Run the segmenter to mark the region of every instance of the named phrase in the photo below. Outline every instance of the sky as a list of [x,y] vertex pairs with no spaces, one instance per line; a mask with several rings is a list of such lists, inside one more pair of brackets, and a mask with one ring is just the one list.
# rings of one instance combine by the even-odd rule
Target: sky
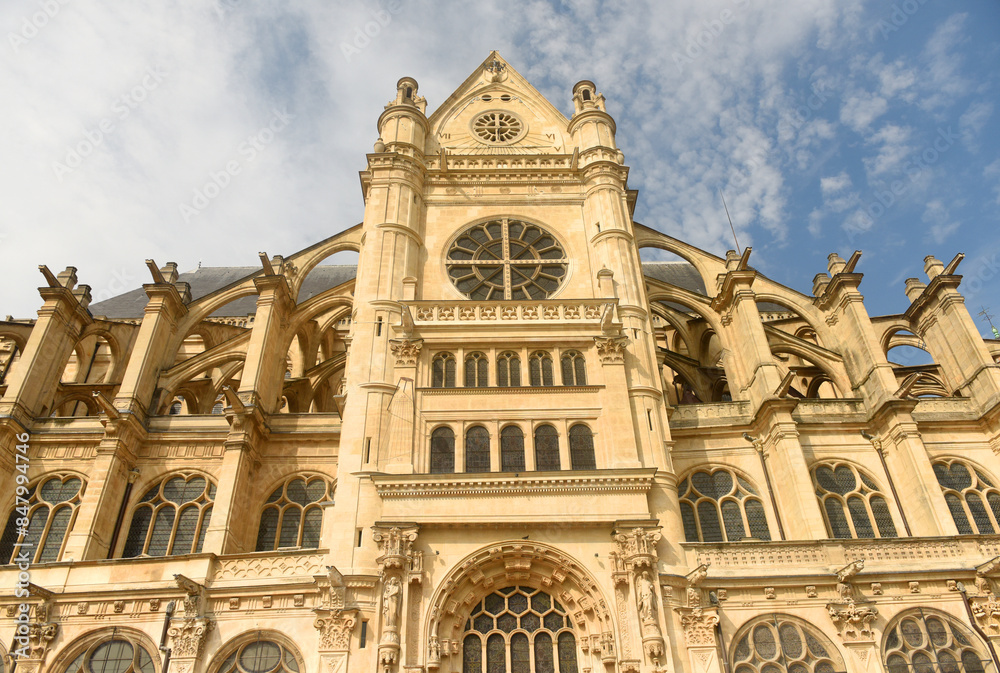
[[32,319],[40,305],[38,264],[75,267],[98,301],[150,282],[144,259],[177,262],[182,272],[203,266],[255,266],[258,251],[287,255],[362,221],[364,207],[358,175],[377,136],[376,121],[402,75],[416,78],[432,112],[495,49],[569,117],[573,83],[589,78],[605,96],[630,173],[629,188],[640,190],[635,220],[720,255],[736,246],[720,194],[724,194],[740,246],[753,246],[751,265],[769,277],[808,294],[829,253],[861,251],[862,292],[872,316],[905,311],[904,279],[923,276],[923,257],[932,254],[946,263],[964,252],[962,291],[983,335],[990,329],[978,313],[984,305],[1000,315],[1000,3],[990,0],[832,1],[697,0],[464,3],[408,0],[135,0],[7,0],[0,4],[0,251],[0,314]]

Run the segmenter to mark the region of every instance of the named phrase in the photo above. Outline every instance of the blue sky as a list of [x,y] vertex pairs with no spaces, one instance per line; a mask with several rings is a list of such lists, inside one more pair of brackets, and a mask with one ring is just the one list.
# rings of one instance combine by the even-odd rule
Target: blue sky
[[829,253],[862,250],[863,291],[872,315],[905,311],[904,279],[921,276],[925,254],[947,261],[964,251],[963,288],[974,316],[984,304],[1000,314],[1000,158],[998,86],[1000,55],[1000,2],[926,0],[922,2],[691,0],[668,2],[519,2],[467,4],[401,0],[346,2],[224,0],[116,3],[87,0],[11,0],[0,7],[0,87],[6,103],[0,110],[0,178],[3,314],[32,318],[40,303],[38,263],[58,271],[71,264],[100,300],[148,281],[142,260],[175,261],[182,267],[256,264],[258,250],[286,255],[362,220],[363,206],[357,175],[377,135],[375,121],[402,75],[415,77],[432,111],[495,49],[568,115],[573,83],[591,78],[606,97],[639,199],[636,220],[720,254],[734,245],[719,193],[723,190],[742,246],[753,245],[752,264],[769,276],[808,294]]

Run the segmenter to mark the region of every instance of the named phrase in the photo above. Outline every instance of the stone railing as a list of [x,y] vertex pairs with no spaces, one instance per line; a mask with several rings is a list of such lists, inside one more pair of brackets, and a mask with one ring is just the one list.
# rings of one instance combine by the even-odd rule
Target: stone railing
[[749,402],[743,401],[679,405],[670,411],[670,427],[678,429],[690,427],[698,427],[710,425],[742,425],[749,422],[752,410]]
[[770,573],[777,566],[796,566],[800,568],[838,566],[860,559],[866,561],[866,569],[879,569],[894,570],[903,567],[924,569],[970,567],[1000,554],[1000,536],[963,536],[955,537],[832,540],[718,543],[683,543],[689,565],[694,566],[708,562],[713,570],[730,573]]
[[546,300],[544,301],[496,301],[488,302],[466,301],[443,302],[435,301],[421,301],[405,302],[409,307],[413,321],[418,324],[465,322],[506,322],[515,323],[557,321],[599,322],[605,310],[612,302],[596,300]]

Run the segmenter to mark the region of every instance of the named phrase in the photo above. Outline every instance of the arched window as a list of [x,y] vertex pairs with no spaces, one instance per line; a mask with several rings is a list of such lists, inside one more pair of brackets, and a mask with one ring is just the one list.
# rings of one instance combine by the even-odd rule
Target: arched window
[[[59,475],[45,478],[16,495],[27,501],[27,505],[21,504],[12,510],[0,541],[0,563],[5,564],[12,562],[18,553],[29,552],[34,563],[58,562],[69,530],[72,526],[85,487],[81,479],[70,475]],[[18,491],[25,488],[18,485]]]
[[883,647],[883,659],[889,673],[910,673],[914,671],[929,671],[979,673],[992,669],[991,660],[980,640],[967,628],[956,621],[941,614],[917,608],[900,614],[887,630]]
[[562,355],[561,361],[562,377],[562,382],[564,386],[581,386],[586,385],[586,365],[583,355],[576,351],[568,351]]
[[168,415],[180,415],[183,411],[183,407],[184,399],[182,396],[177,398],[173,401],[169,407],[168,411]]
[[430,468],[430,473],[455,473],[455,434],[449,427],[441,427],[434,430],[431,437]]
[[166,479],[148,490],[133,511],[131,524],[122,553],[122,559],[143,555],[154,556],[179,555],[200,552],[210,520],[216,487],[202,475],[182,475]]
[[269,497],[262,512],[259,526],[256,551],[269,551],[288,547],[319,548],[323,514],[323,503],[332,502],[333,488],[327,479],[321,476],[294,477],[277,488]]
[[125,633],[120,633],[116,630],[109,638],[96,639],[64,669],[62,673],[155,673],[156,667],[151,651],[141,642]]
[[742,627],[736,634],[732,655],[733,673],[833,673],[846,670],[843,661],[834,645],[823,634],[797,619],[783,615],[774,614],[761,617]]
[[530,356],[529,363],[530,386],[553,386],[552,359],[549,353],[544,351],[537,351]]
[[525,468],[524,437],[521,429],[515,425],[508,425],[502,429],[500,434],[501,442],[501,471],[506,472],[523,472]]
[[474,352],[467,355],[465,359],[465,387],[484,387],[488,386],[488,360],[486,355],[481,352]]
[[594,448],[593,433],[589,427],[581,423],[571,427],[569,431],[569,439],[571,470],[596,470],[596,461]]
[[561,470],[558,433],[552,425],[545,424],[537,427],[534,432],[534,438],[536,470],[541,471],[554,471]]
[[473,609],[466,625],[462,651],[463,673],[489,673],[509,671],[514,673],[576,673],[578,666],[577,646],[571,621],[564,606],[546,592],[525,586],[510,586],[488,595]]
[[497,385],[500,387],[520,387],[521,381],[520,358],[515,352],[507,351],[500,354],[497,359]]
[[291,650],[272,640],[260,639],[259,634],[257,639],[243,644],[230,654],[226,658],[220,667],[216,669],[216,673],[299,673],[300,669],[297,657]]
[[432,387],[437,388],[455,388],[455,383],[456,362],[453,354],[446,352],[436,354],[432,362]]
[[771,540],[762,501],[756,488],[748,481],[723,467],[712,470],[704,469],[696,471],[679,483],[680,507],[687,542],[735,542],[748,536],[763,540]]
[[488,431],[483,426],[475,426],[467,430],[465,437],[465,472],[472,473],[489,472],[491,468],[490,463],[490,437]]
[[[946,502],[960,534],[992,534],[998,531],[997,523],[1000,518],[1000,491],[996,488],[993,480],[967,462],[956,459],[941,459],[933,463],[934,472],[943,491]],[[975,522],[975,531],[970,522]]]
[[869,475],[849,464],[831,462],[815,466],[811,472],[830,535],[835,538],[868,538],[897,536],[886,498]]

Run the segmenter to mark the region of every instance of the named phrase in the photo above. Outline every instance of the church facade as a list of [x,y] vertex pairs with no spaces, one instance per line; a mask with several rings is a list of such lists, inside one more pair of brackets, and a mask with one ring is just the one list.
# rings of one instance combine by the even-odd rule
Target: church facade
[[[832,255],[807,296],[756,272],[749,249],[717,257],[633,220],[636,197],[604,98],[589,80],[572,88],[573,115],[567,118],[495,52],[430,115],[415,80],[403,77],[377,123],[379,137],[361,175],[364,222],[291,255],[262,256],[255,267],[200,268],[190,274],[147,260],[151,280],[136,291],[94,304],[72,267],[56,275],[44,267],[38,318],[0,322],[0,524],[0,671],[24,673],[654,673],[997,672],[1000,620],[1000,341],[981,338],[959,292],[961,260],[925,259],[925,278],[905,282],[910,306],[900,315],[869,316],[860,291],[859,255]],[[898,364],[890,350],[926,350],[928,364]],[[322,264],[343,251],[358,253],[357,266]],[[665,251],[680,261],[641,261],[641,249]]]

